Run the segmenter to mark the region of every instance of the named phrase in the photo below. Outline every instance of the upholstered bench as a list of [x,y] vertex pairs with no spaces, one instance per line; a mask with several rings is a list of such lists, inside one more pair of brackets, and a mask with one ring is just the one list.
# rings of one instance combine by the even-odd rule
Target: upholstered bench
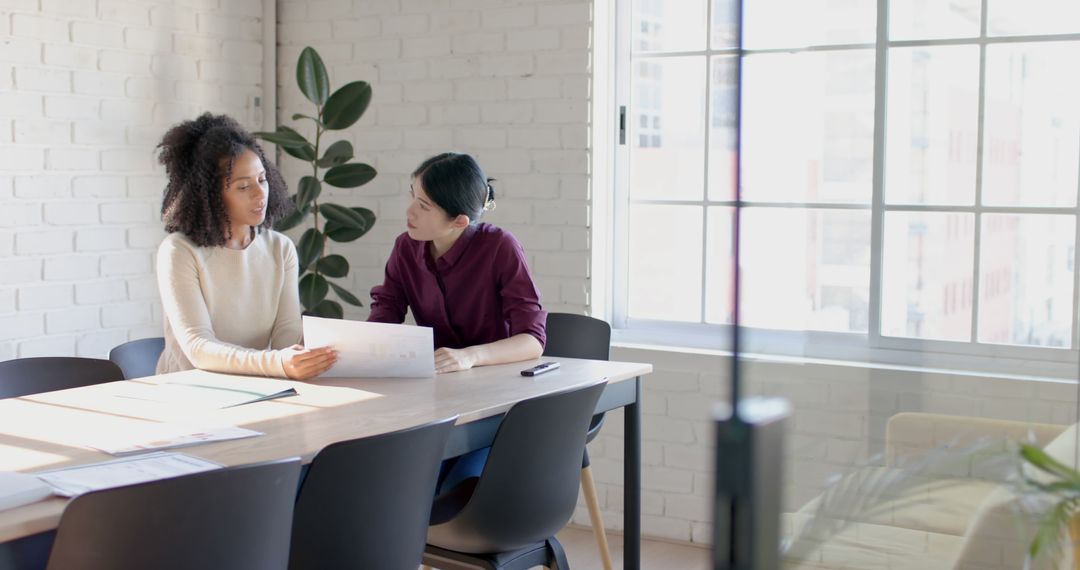
[[[1056,459],[1070,465],[1076,465],[1077,425],[1068,426],[922,413],[900,413],[887,423],[885,467],[873,467],[850,475],[839,484],[851,483],[851,477],[882,478],[891,467],[909,465],[931,452],[948,460],[916,477],[906,476],[904,486],[888,485],[875,488],[874,494],[883,489],[902,489],[892,494],[882,493],[878,499],[859,505],[857,518],[797,560],[787,560],[785,568],[862,570],[897,569],[1018,570],[1024,568],[1024,559],[1036,526],[1020,509],[1019,500],[1008,488],[981,478],[977,458],[970,450],[974,444],[981,443],[978,453],[1004,452],[1006,441],[1034,441]],[[818,510],[823,496],[819,496],[785,518],[785,529],[790,537],[813,517],[824,517]],[[1071,552],[1062,559],[1062,568],[1070,567]],[[958,450],[955,455],[931,451],[945,448]]]

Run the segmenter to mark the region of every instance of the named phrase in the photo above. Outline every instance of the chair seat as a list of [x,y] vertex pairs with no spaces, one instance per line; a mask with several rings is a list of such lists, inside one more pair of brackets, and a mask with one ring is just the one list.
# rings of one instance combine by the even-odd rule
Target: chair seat
[[570,520],[577,501],[580,476],[580,463],[585,447],[584,436],[606,382],[602,381],[591,385],[518,402],[506,414],[497,431],[481,475],[468,478],[434,499],[423,563],[448,570],[478,566],[506,570],[542,565],[551,568],[567,568],[565,554],[554,536]]
[[438,525],[450,520],[458,514],[467,503],[479,481],[479,477],[469,477],[448,491],[436,496],[433,502],[430,526]]
[[536,566],[546,566],[552,560],[565,560],[565,552],[558,540],[553,537],[545,541],[537,542],[521,549],[505,552],[486,554],[462,553],[429,544],[425,549],[424,560],[425,564],[434,566],[442,570],[472,569],[478,565],[489,568],[504,570],[514,570],[532,568]]
[[421,564],[438,469],[448,438],[456,420],[456,416],[417,427],[333,444],[320,451],[313,461],[299,493],[293,527],[289,567],[296,570],[318,569],[325,570],[368,568],[391,570],[414,570]]

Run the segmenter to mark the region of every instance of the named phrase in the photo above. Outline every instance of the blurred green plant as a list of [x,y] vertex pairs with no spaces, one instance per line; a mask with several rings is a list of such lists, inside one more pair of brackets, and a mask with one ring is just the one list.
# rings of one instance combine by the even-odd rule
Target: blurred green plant
[[302,224],[312,215],[312,226],[303,232],[296,244],[300,271],[299,294],[304,314],[335,318],[343,318],[343,305],[327,297],[331,289],[343,302],[356,306],[362,306],[360,299],[343,287],[329,279],[345,278],[351,269],[345,256],[326,253],[328,240],[343,243],[352,242],[367,233],[375,224],[375,214],[367,208],[343,206],[320,200],[323,184],[339,188],[357,188],[371,181],[378,173],[368,164],[351,162],[354,158],[354,149],[349,141],[341,139],[326,146],[324,138],[331,131],[341,131],[352,126],[362,117],[372,98],[372,88],[366,81],[352,81],[331,93],[327,70],[319,54],[312,47],[306,47],[300,54],[297,65],[297,83],[302,94],[317,107],[313,115],[297,113],[292,116],[293,121],[311,121],[315,128],[314,142],[310,141],[295,129],[282,125],[273,132],[255,132],[256,137],[276,145],[287,154],[310,164],[312,174],[301,177],[291,198],[296,208],[294,212],[277,223],[274,229],[285,232]]
[[[1024,472],[1024,484],[1044,494],[1046,508],[1041,518],[1038,529],[1029,549],[1029,558],[1036,559],[1042,553],[1053,559],[1060,558],[1062,549],[1062,538],[1071,534],[1072,524],[1080,506],[1080,472],[1054,459],[1042,449],[1033,445],[1022,443],[1020,447],[1020,454],[1024,461],[1050,477],[1039,480]],[[1073,541],[1079,537],[1071,536]]]

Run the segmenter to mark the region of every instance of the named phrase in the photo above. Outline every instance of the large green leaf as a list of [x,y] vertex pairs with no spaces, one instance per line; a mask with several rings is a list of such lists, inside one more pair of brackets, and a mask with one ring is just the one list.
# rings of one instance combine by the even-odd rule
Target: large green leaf
[[293,211],[274,224],[274,229],[279,232],[285,232],[299,225],[304,219],[309,212],[301,209],[294,209]]
[[364,219],[366,224],[365,228],[360,228],[343,225],[332,221],[327,221],[324,227],[327,236],[334,241],[342,243],[354,241],[368,232],[373,226],[375,222],[375,215],[370,209],[354,207],[350,208]]
[[1062,463],[1051,456],[1042,449],[1029,444],[1020,444],[1020,450],[1021,456],[1029,463],[1035,467],[1058,478],[1071,482],[1078,487],[1080,487],[1080,473],[1067,465]]
[[355,211],[349,208],[335,204],[329,203],[324,203],[319,206],[319,212],[323,214],[326,219],[347,227],[360,228],[366,227],[367,223],[363,217]]
[[292,115],[292,120],[308,119],[313,121],[321,125],[321,121],[317,118],[312,116],[301,113],[296,113]]
[[315,148],[310,144],[305,143],[303,146],[282,146],[281,148],[288,154],[306,162],[311,162],[315,160]]
[[364,113],[372,98],[372,89],[366,81],[356,81],[347,84],[338,89],[327,99],[321,115],[323,123],[328,130],[338,130],[345,129],[353,125]]
[[345,277],[349,271],[349,264],[345,257],[335,254],[320,258],[316,265],[317,271],[328,277],[337,278]]
[[308,208],[312,202],[318,198],[321,192],[321,185],[318,179],[312,176],[305,176],[300,179],[297,195],[297,201],[300,206],[304,208]]
[[270,132],[258,131],[253,134],[259,138],[283,147],[298,147],[310,144],[305,137],[295,130],[285,126],[279,126],[275,132]]
[[343,308],[340,303],[327,299],[320,302],[313,308],[308,311],[307,314],[325,318],[329,318],[342,319],[344,315],[343,312]]
[[297,82],[302,93],[312,102],[319,106],[325,105],[329,94],[329,80],[326,68],[321,58],[313,48],[306,46],[300,55],[297,66]]
[[299,282],[299,294],[301,303],[305,309],[310,310],[318,305],[326,296],[329,289],[327,280],[320,275],[309,273],[301,278]]
[[361,301],[354,295],[347,290],[333,283],[328,281],[329,285],[339,297],[347,303],[355,306],[362,307],[363,305]]
[[299,260],[299,267],[301,271],[308,269],[319,257],[322,251],[324,239],[323,234],[314,228],[308,228],[301,237],[297,245],[297,252]]
[[324,175],[324,182],[333,186],[341,188],[351,188],[361,186],[371,180],[376,176],[377,172],[372,166],[361,163],[355,164],[344,164],[330,168]]
[[326,150],[322,158],[317,163],[320,168],[328,168],[346,163],[353,158],[354,154],[353,147],[349,141],[342,140],[331,144]]

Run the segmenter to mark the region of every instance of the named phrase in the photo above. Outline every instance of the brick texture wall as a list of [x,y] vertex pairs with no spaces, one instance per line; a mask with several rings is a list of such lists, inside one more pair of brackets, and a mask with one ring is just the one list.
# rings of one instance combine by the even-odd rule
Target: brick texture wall
[[[363,119],[350,130],[334,133],[329,142],[347,138],[357,150],[358,160],[374,165],[380,174],[373,182],[354,190],[324,188],[324,195],[343,205],[369,207],[379,216],[374,230],[353,244],[332,244],[332,251],[346,255],[354,269],[343,284],[367,302],[371,287],[382,281],[384,265],[395,237],[403,231],[410,172],[426,157],[449,150],[473,154],[490,177],[497,178],[498,208],[483,218],[513,232],[523,244],[547,309],[583,313],[587,308],[589,190],[590,2],[579,0],[334,0],[321,2],[281,2],[278,15],[279,119],[292,126],[303,126],[288,119],[295,113],[312,113],[313,107],[295,86],[295,63],[304,46],[316,47],[329,69],[333,89],[355,79],[372,83],[374,99]],[[291,185],[307,172],[301,163],[285,155],[282,167]],[[347,317],[363,318],[368,310],[347,308]]]
[[130,339],[161,335],[161,319],[152,255],[164,234],[158,214],[165,179],[152,151],[169,125],[207,110],[228,113],[250,127],[259,124],[253,103],[262,93],[262,2],[258,0],[1,0],[0,5],[0,315],[0,360],[41,355],[103,356],[113,346]]

